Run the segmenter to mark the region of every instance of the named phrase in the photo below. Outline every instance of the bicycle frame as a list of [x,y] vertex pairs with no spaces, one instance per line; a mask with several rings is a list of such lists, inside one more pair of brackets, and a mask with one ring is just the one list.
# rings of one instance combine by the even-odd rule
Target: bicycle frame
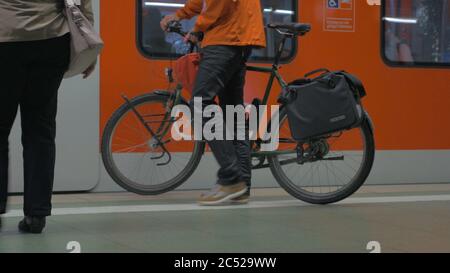
[[267,105],[268,101],[273,85],[275,78],[282,88],[286,88],[288,85],[284,80],[279,72],[279,64],[281,57],[287,38],[293,38],[294,35],[286,33],[280,32],[283,36],[283,38],[279,45],[279,47],[272,67],[251,66],[247,66],[247,71],[262,73],[266,73],[271,74],[262,100],[262,105]]
[[[262,101],[261,100],[262,105],[268,105],[268,101],[273,87],[274,81],[276,80],[283,90],[285,88],[289,85],[284,81],[282,76],[279,71],[280,67],[279,63],[280,63],[282,53],[287,39],[297,37],[294,35],[289,33],[285,33],[278,30],[279,33],[283,35],[283,37],[279,45],[277,53],[274,62],[271,67],[251,66],[247,66],[247,71],[270,74],[270,75]],[[252,152],[252,157],[259,157],[279,155],[290,154],[297,153],[296,149],[291,151],[256,151]],[[262,165],[260,167],[264,168],[269,166]],[[272,113],[272,117],[274,116]]]

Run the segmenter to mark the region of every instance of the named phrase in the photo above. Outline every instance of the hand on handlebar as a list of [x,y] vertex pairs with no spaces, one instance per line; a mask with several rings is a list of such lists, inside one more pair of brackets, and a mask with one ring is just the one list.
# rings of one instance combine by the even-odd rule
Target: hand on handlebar
[[[174,18],[172,15],[167,18],[165,17],[163,21],[161,21],[161,27],[165,28],[165,31],[171,33],[176,33],[184,37],[184,42],[189,43],[191,46],[191,51],[196,47],[198,48],[204,36],[204,33],[191,31],[187,33],[183,31],[182,26],[180,22],[176,20],[169,20]],[[178,18],[179,17],[175,17],[177,20]]]
[[175,14],[171,14],[164,17],[163,18],[160,23],[161,28],[165,31],[166,31],[170,22],[176,21],[180,21],[180,18]]

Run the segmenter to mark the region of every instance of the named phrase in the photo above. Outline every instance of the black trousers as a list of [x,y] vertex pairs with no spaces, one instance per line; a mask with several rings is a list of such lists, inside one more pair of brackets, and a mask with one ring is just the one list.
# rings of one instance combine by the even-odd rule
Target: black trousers
[[12,126],[15,120],[19,106],[21,115],[22,136],[24,167],[24,212],[26,216],[47,216],[51,214],[51,200],[54,176],[55,158],[55,148],[57,101],[57,93],[70,59],[70,34],[57,38],[39,41],[0,43],[0,214],[5,213],[8,193],[9,147],[8,140]]
[[[244,90],[246,71],[246,63],[251,52],[251,47],[229,46],[209,46],[203,49],[202,54],[203,54],[193,93],[194,98],[201,96],[204,110],[208,105],[215,104],[215,97],[219,98],[220,105],[224,111],[224,118],[226,115],[226,105],[238,106],[244,104]],[[250,142],[247,136],[246,140],[217,140],[207,141],[220,167],[218,174],[218,184],[225,185],[233,184],[242,181],[247,183],[250,189],[251,183],[251,171]],[[235,123],[236,127],[231,130],[248,130],[245,125],[241,126]],[[191,101],[191,108],[198,112],[198,109],[194,109],[194,105]],[[209,119],[204,119],[202,124],[205,124]]]

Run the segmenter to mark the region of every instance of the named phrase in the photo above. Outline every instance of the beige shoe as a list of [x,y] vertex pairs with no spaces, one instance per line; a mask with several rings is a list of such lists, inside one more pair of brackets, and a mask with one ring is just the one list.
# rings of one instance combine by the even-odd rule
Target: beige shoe
[[231,199],[231,202],[234,204],[248,204],[250,200],[250,195],[249,193],[245,193],[245,194],[240,196],[236,198]]
[[236,184],[228,186],[218,185],[209,192],[201,195],[198,201],[199,205],[207,205],[211,206],[216,205],[220,205],[232,199],[237,198],[243,195],[247,192],[247,186],[245,182],[241,182]]

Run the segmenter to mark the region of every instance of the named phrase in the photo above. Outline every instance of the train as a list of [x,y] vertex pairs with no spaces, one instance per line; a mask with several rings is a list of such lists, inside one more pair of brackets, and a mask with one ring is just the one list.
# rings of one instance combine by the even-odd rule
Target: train
[[[311,24],[312,32],[289,43],[283,55],[281,72],[287,80],[296,80],[308,72],[318,68],[348,71],[358,76],[364,83],[368,94],[363,103],[375,124],[376,160],[367,184],[444,183],[450,182],[450,32],[450,1],[390,0],[261,0],[265,23],[276,22],[302,22]],[[166,71],[182,53],[185,47],[180,39],[165,33],[159,28],[159,22],[163,16],[173,12],[184,4],[184,0],[133,0],[127,1],[109,0],[105,1],[94,1],[96,24],[105,43],[96,72],[89,80],[75,78],[64,81],[60,93],[57,142],[57,161],[55,183],[55,192],[105,192],[121,190],[107,174],[100,159],[100,143],[105,125],[116,109],[124,102],[122,96],[133,97],[157,90],[164,90],[168,86]],[[181,189],[200,189],[207,188],[214,184],[216,164],[208,153],[196,172]],[[11,192],[22,192],[20,130],[16,125],[11,138]],[[277,35],[268,29],[267,34],[267,49],[255,50],[249,62],[270,66],[276,47]],[[263,94],[267,75],[248,72],[245,96],[249,99]],[[271,187],[277,185],[267,169],[254,172],[254,187]],[[274,90],[269,101],[275,104],[280,90]],[[195,22],[195,18],[182,24],[188,29]]]

